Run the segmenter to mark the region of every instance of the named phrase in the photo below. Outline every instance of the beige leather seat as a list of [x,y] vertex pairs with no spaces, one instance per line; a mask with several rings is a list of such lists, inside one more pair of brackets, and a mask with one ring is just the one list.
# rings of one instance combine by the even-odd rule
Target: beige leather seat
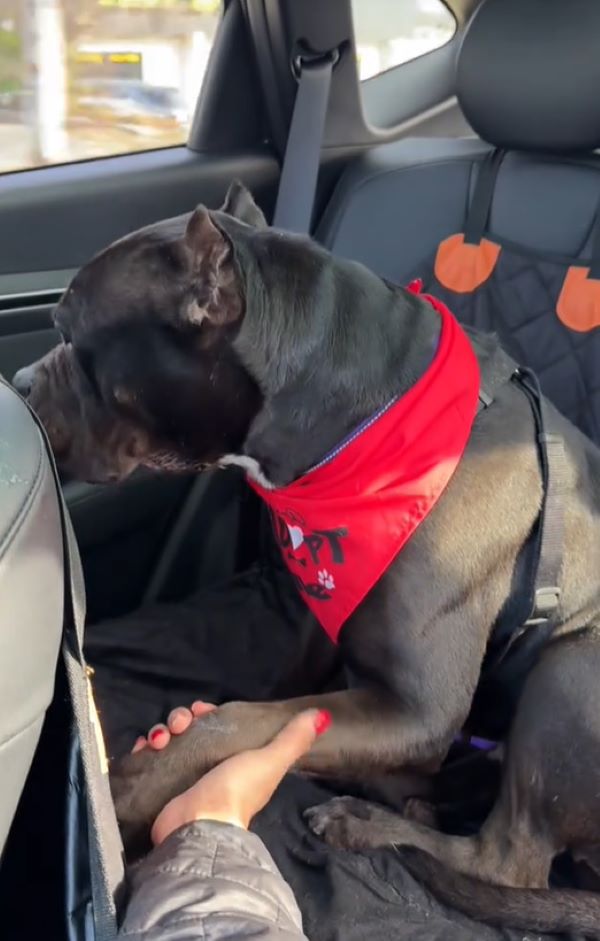
[[62,532],[55,484],[42,437],[27,408],[14,392],[0,378],[0,855],[3,850],[39,739],[46,712],[52,700],[63,625],[63,563]]

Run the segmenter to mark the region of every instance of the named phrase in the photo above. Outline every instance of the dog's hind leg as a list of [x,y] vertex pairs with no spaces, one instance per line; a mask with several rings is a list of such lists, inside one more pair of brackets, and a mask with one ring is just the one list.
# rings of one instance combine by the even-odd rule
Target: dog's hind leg
[[[483,880],[502,885],[546,887],[555,849],[545,832],[534,826],[528,811],[527,792],[529,782],[521,782],[514,772],[515,762],[509,745],[499,796],[479,833],[472,836],[454,836],[432,829],[426,817],[401,815],[379,804],[351,797],[339,797],[308,810],[306,818],[312,830],[333,847],[357,851],[389,845],[409,845],[424,850],[448,867]],[[463,776],[465,803],[471,798],[477,801],[477,793],[467,792],[477,777]],[[452,796],[458,798],[455,781]]]
[[554,853],[553,847],[539,834],[527,830],[522,824],[508,832],[505,827],[505,814],[493,812],[479,834],[467,837],[444,834],[413,820],[408,820],[378,805],[348,797],[339,797],[307,811],[305,815],[311,829],[333,847],[357,851],[392,845],[409,845],[424,850],[448,867],[482,880],[504,885],[535,887],[547,887],[549,871]]
[[596,678],[600,670],[600,632],[591,629],[556,640],[545,652],[527,681],[507,743],[505,768],[499,798],[479,834],[472,837],[449,836],[404,819],[378,806],[341,798],[306,812],[310,826],[332,845],[356,849],[393,844],[410,845],[426,851],[445,866],[481,880],[503,886],[546,888],[551,863],[557,853],[600,843],[600,695]]

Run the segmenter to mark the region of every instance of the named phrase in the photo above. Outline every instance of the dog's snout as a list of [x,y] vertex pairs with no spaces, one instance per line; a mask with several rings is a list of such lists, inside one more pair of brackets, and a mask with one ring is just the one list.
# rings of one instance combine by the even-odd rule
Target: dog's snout
[[35,375],[35,366],[27,366],[17,371],[12,380],[12,384],[18,393],[25,398],[28,398],[33,386]]

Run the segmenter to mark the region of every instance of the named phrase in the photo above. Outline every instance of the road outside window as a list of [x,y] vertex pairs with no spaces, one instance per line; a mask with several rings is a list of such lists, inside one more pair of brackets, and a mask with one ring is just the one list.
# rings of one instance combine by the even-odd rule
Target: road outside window
[[221,0],[0,0],[0,173],[182,144],[187,138],[192,115],[221,12]]

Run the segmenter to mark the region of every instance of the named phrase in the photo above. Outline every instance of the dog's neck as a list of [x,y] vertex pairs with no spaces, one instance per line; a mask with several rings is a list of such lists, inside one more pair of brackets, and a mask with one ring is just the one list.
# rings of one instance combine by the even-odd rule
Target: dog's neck
[[[426,301],[388,284],[356,265],[360,278],[338,279],[338,290],[331,293],[329,305],[303,309],[301,318],[283,317],[276,330],[266,331],[264,323],[245,323],[235,346],[264,392],[264,404],[252,423],[241,455],[228,455],[219,463],[238,464],[259,484],[268,488],[286,485],[317,464],[364,421],[395,398],[405,393],[427,369],[434,355],[440,328],[439,317]],[[354,273],[351,263],[344,263]]]

